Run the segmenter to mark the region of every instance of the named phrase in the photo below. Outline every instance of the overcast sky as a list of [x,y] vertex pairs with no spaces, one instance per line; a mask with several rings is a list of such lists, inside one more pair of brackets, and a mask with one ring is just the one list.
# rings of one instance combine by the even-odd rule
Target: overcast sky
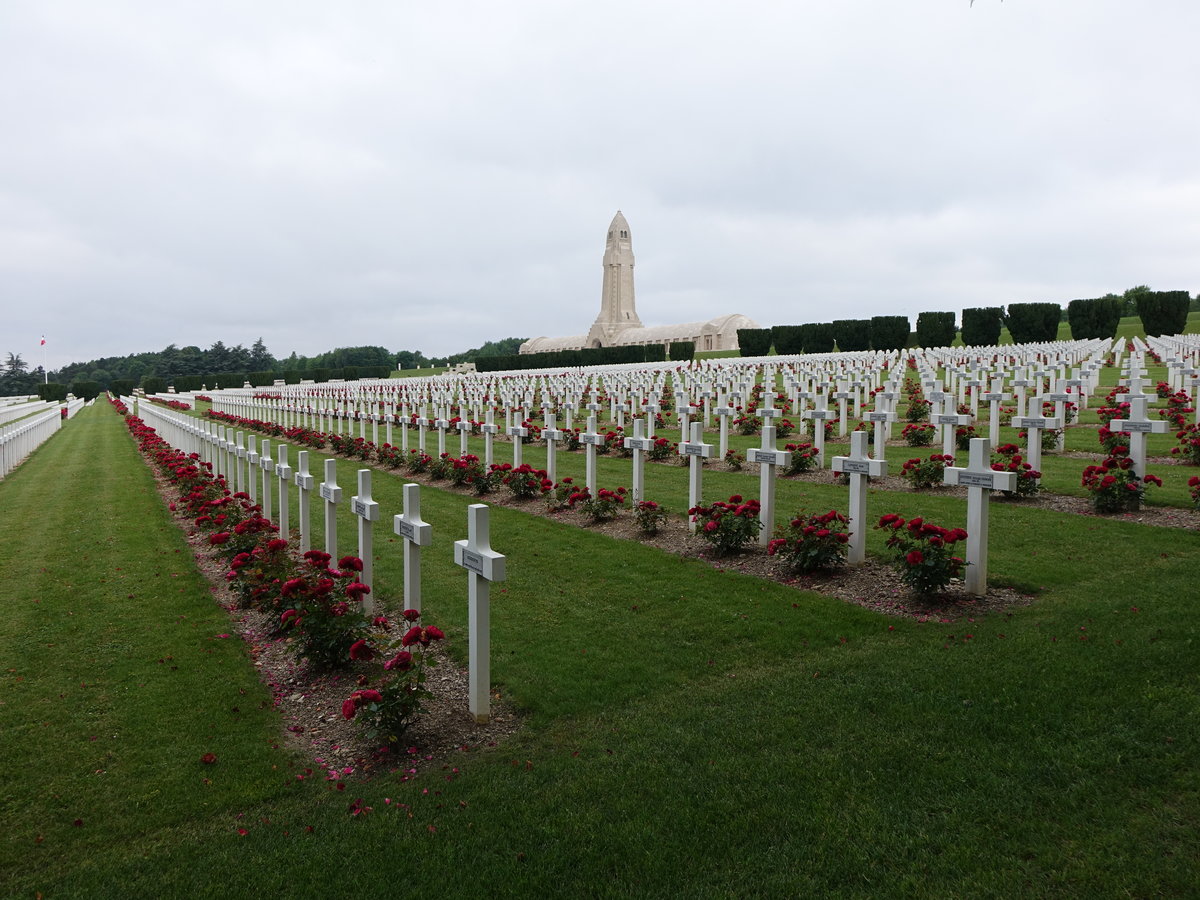
[[1193,0],[899,0],[728,2],[522,0],[466,2],[156,2],[0,0],[0,348],[40,365],[43,333],[49,366],[164,347],[264,341],[276,357],[367,343],[443,356],[496,338],[585,333],[598,311],[605,232],[618,208],[632,230],[638,310],[645,325],[692,321],[740,311],[765,326],[1028,301],[1070,301],[1146,283],[1156,289],[1200,290],[1200,5]]

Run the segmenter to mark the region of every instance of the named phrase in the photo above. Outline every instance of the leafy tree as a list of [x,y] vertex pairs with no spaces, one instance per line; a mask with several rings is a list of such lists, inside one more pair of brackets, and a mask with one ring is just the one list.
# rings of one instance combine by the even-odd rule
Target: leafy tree
[[268,370],[275,367],[276,361],[267,348],[261,335],[252,345],[246,367],[255,370]]
[[918,345],[924,348],[943,347],[951,347],[957,332],[955,325],[955,312],[919,312],[916,327],[916,333]]

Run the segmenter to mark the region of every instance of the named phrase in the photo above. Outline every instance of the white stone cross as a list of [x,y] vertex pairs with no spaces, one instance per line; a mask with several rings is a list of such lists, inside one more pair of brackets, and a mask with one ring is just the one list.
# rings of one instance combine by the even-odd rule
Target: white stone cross
[[646,436],[652,438],[655,436],[658,415],[661,411],[661,407],[656,394],[646,405],[646,416],[647,420],[646,429]]
[[622,446],[632,451],[632,502],[636,504],[644,499],[644,482],[645,454],[653,447],[654,438],[644,437],[644,423],[642,419],[635,419],[633,423],[634,432],[633,436],[624,438]]
[[270,452],[270,442],[264,438],[260,443],[260,453],[258,461],[261,475],[261,503],[263,510],[263,517],[272,520],[272,496],[270,478],[273,468],[273,463]]
[[964,414],[960,415],[956,411],[954,395],[946,391],[943,401],[943,412],[933,417],[933,423],[942,427],[943,437],[943,455],[954,455],[956,447],[956,438],[955,431],[957,427],[970,425],[973,417]]
[[[373,531],[372,524],[380,517],[379,504],[371,498],[371,469],[358,469],[358,493],[351,498],[351,511],[358,519],[358,554],[363,566],[360,581],[373,589]],[[369,616],[374,608],[374,601],[368,595],[363,602],[363,612]]]
[[490,583],[504,581],[506,577],[506,557],[490,548],[489,508],[483,504],[473,504],[468,507],[468,539],[454,542],[454,562],[468,571],[469,591],[468,653],[469,677],[469,710],[477,723],[487,723],[490,718]]
[[514,468],[522,466],[522,451],[524,440],[529,435],[529,429],[519,424],[515,424],[507,428],[507,433],[512,440],[513,448],[513,464]]
[[846,382],[842,381],[838,383],[838,389],[832,396],[838,403],[839,436],[845,436],[848,430],[848,404],[853,396],[849,390]]
[[[1022,417],[1014,417],[1012,423],[1014,427],[1027,429],[1027,439],[1026,458],[1033,470],[1041,472],[1042,443],[1041,438],[1041,430],[1061,428],[1061,420],[1053,417],[1045,417],[1041,415],[1042,409],[1042,401],[1040,396],[1035,395],[1028,399],[1028,409],[1029,415]],[[1034,416],[1035,411],[1039,414]]]
[[985,438],[973,438],[970,442],[968,467],[945,467],[943,475],[944,484],[968,486],[967,533],[965,560],[967,564],[965,581],[967,590],[977,596],[985,595],[987,588],[989,503],[985,493],[995,490],[1016,491],[1017,473],[992,470],[990,461],[991,443]]
[[992,446],[999,445],[1000,423],[1000,413],[999,408],[1001,403],[1005,398],[1003,387],[1004,380],[1002,376],[991,378],[990,391],[981,395],[981,399],[989,403],[989,440]]
[[298,506],[299,532],[299,550],[301,554],[311,550],[310,500],[310,496],[315,481],[308,468],[308,450],[300,450],[297,455],[297,470],[294,476],[294,482],[298,490],[299,501]]
[[258,465],[259,455],[256,448],[258,439],[255,435],[247,435],[247,451],[246,455],[247,465],[247,484],[249,497],[252,505],[257,504],[257,497]]
[[763,526],[759,533],[759,544],[766,547],[773,537],[776,513],[776,484],[777,468],[787,463],[790,453],[776,449],[776,428],[769,419],[763,422],[761,448],[751,448],[748,453],[749,460],[760,465],[760,516]]
[[337,506],[342,498],[342,488],[337,484],[336,475],[336,460],[332,458],[324,460],[324,481],[319,487],[319,493],[324,502],[325,545],[324,550],[335,562],[338,557],[337,542]]
[[421,518],[420,503],[420,485],[413,483],[403,485],[403,513],[393,516],[393,532],[402,538],[403,546],[404,590],[404,608],[420,612],[422,608],[420,563],[421,557],[421,547],[430,546],[432,539],[432,526]]
[[448,411],[443,407],[437,412],[437,417],[434,422],[434,426],[438,433],[438,458],[441,458],[446,452],[446,433],[449,428]]
[[490,468],[493,463],[494,455],[494,437],[498,431],[498,427],[494,422],[494,407],[490,404],[486,411],[486,418],[481,430],[484,436],[485,450],[485,456],[484,463],[486,468]]
[[1054,417],[1062,422],[1064,430],[1057,436],[1056,449],[1062,451],[1065,445],[1066,404],[1074,400],[1074,395],[1067,393],[1065,379],[1057,379],[1054,393],[1049,393],[1044,399],[1055,403],[1055,413]]
[[459,419],[457,425],[457,429],[460,437],[459,456],[466,455],[469,451],[469,436],[471,428],[471,423],[468,416],[468,412],[465,406],[460,406]]
[[1130,401],[1129,419],[1113,419],[1108,426],[1114,432],[1126,432],[1130,434],[1129,447],[1129,455],[1133,465],[1133,470],[1139,478],[1146,476],[1146,435],[1152,433],[1166,433],[1171,425],[1167,421],[1150,419],[1147,412],[1148,397],[1140,394]]
[[[703,460],[711,457],[713,448],[711,444],[705,444],[702,439],[702,424],[697,422],[691,425],[691,440],[679,444],[679,454],[690,457],[688,508],[691,509],[700,506],[702,502],[702,484]],[[697,530],[696,516],[689,516],[689,531],[693,533]]]
[[280,443],[276,448],[276,463],[274,467],[275,475],[278,481],[279,529],[279,536],[285,540],[290,540],[290,520],[289,487],[291,483],[292,469],[288,462],[288,446]]
[[581,444],[585,445],[585,481],[588,492],[593,497],[597,497],[597,467],[596,463],[597,447],[605,441],[605,435],[597,433],[596,416],[593,414],[588,416],[587,425],[588,431],[580,434],[579,439]]
[[416,420],[418,428],[418,448],[422,453],[426,452],[426,444],[427,430],[431,423],[426,414],[426,408],[422,403],[419,415]]
[[889,438],[892,425],[896,420],[896,413],[887,408],[886,396],[886,392],[881,392],[875,395],[875,410],[867,412],[867,421],[874,423],[874,459],[883,460],[886,456],[886,443]]
[[557,467],[556,460],[557,444],[564,433],[556,428],[556,416],[552,411],[545,414],[542,436],[547,445],[547,464],[546,468],[547,478],[552,482],[557,482]]
[[689,404],[688,396],[682,392],[676,392],[676,402],[677,418],[680,425],[681,433],[680,441],[681,445],[687,442],[690,433],[690,426],[691,408]]
[[867,480],[871,477],[880,477],[886,475],[888,466],[886,460],[869,458],[866,432],[856,431],[851,434],[851,451],[849,456],[835,456],[832,460],[832,471],[847,475],[850,483],[848,526],[850,533],[847,558],[849,566],[859,566],[865,561]]
[[246,449],[244,445],[244,434],[241,430],[236,433],[235,462],[236,485],[235,492],[243,492],[245,483],[244,476],[246,453]]
[[832,418],[833,414],[826,406],[826,397],[825,393],[819,393],[814,402],[814,409],[804,411],[804,418],[813,420],[814,437],[813,444],[816,451],[819,469],[824,467],[825,425],[826,420]]
[[721,391],[718,397],[718,404],[714,410],[719,420],[719,446],[718,457],[723,460],[728,450],[729,419],[734,416],[737,411],[728,402],[725,392]]

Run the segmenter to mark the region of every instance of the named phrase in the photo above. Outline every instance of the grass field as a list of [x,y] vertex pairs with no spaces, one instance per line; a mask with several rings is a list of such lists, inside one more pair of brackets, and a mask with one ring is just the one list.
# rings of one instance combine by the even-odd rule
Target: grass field
[[[274,747],[280,721],[248,658],[194,567],[118,417],[101,402],[79,416],[0,486],[6,546],[0,565],[0,750],[4,795],[0,890],[12,896],[255,896],[274,891],[306,896],[428,891],[441,895],[556,896],[1187,896],[1200,878],[1194,851],[1200,807],[1200,717],[1195,674],[1197,533],[1002,505],[992,515],[991,577],[1038,594],[1034,606],[953,625],[894,618],[498,506],[493,509],[492,544],[509,557],[509,580],[493,594],[493,680],[527,718],[524,731],[501,747],[462,754],[458,774],[433,772],[404,785],[384,778],[348,788],[375,809],[365,818],[348,815],[350,795],[295,775],[306,763]],[[465,652],[465,578],[449,561],[472,498],[426,488],[422,509],[436,536],[423,565],[426,617],[445,626],[455,653]],[[872,513],[922,514],[949,525],[964,517],[961,501],[934,495],[872,491]],[[781,509],[843,507],[844,487],[783,481]],[[400,553],[386,527],[378,527],[376,578],[384,602],[401,584]],[[647,475],[650,495],[681,511],[685,470],[655,465]],[[751,475],[707,472],[706,497],[758,491]],[[1076,490],[1082,460],[1047,458],[1046,481],[1054,490]],[[373,492],[387,518],[400,509],[401,478],[376,473]],[[601,485],[628,484],[629,461],[601,458]],[[561,474],[582,474],[582,454],[560,454]],[[1168,481],[1157,501],[1183,505],[1187,498]],[[341,460],[339,481],[350,486],[355,463]]]

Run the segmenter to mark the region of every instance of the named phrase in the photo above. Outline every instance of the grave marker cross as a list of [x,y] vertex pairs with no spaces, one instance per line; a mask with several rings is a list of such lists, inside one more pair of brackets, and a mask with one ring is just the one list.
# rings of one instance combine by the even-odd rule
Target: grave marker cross
[[420,612],[422,608],[420,563],[421,555],[420,548],[432,544],[432,526],[421,518],[420,507],[420,485],[413,483],[403,485],[403,513],[393,517],[393,530],[403,541],[404,599],[405,609],[413,609]]
[[[379,519],[379,504],[371,498],[371,469],[359,469],[358,474],[358,492],[351,500],[351,511],[358,519],[358,554],[363,566],[360,581],[373,589],[373,534],[372,523]],[[374,610],[374,600],[368,595],[363,601],[363,611],[369,616]]]
[[849,456],[835,456],[832,460],[832,471],[846,475],[850,483],[848,526],[850,532],[847,559],[850,566],[859,566],[865,561],[867,480],[871,477],[880,477],[887,474],[887,461],[882,459],[871,459],[868,453],[866,432],[856,431],[851,434],[851,452]]
[[[690,457],[689,464],[689,510],[701,505],[702,499],[702,483],[703,461],[712,455],[712,445],[703,443],[701,422],[691,424],[691,440],[679,444],[679,454]],[[689,516],[689,531],[693,533],[697,530],[696,516]]]
[[454,543],[454,563],[468,571],[469,593],[468,651],[469,677],[469,710],[477,723],[486,723],[490,716],[490,583],[506,579],[506,557],[490,548],[489,508],[483,504],[473,504],[468,507],[468,538]]
[[776,427],[767,419],[762,429],[762,440],[760,448],[751,448],[748,453],[749,461],[758,463],[760,467],[760,516],[763,526],[759,533],[759,544],[766,547],[773,537],[776,512],[776,468],[788,462],[789,453],[776,449]]
[[1130,434],[1129,447],[1129,455],[1133,463],[1133,471],[1140,477],[1146,476],[1146,435],[1152,433],[1167,433],[1170,424],[1164,420],[1153,420],[1148,417],[1147,408],[1147,396],[1139,395],[1130,400],[1130,410],[1128,419],[1113,419],[1108,426],[1114,432],[1126,432]]
[[973,438],[970,443],[968,467],[947,467],[943,474],[944,484],[968,486],[967,536],[966,547],[966,587],[969,592],[978,596],[985,595],[987,588],[989,504],[985,493],[994,490],[1016,490],[1017,473],[992,471],[990,461],[991,442],[983,438]]

